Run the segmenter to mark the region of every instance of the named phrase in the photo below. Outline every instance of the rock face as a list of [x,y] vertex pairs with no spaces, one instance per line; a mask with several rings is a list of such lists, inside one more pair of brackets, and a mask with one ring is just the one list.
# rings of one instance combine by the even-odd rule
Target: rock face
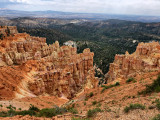
[[2,37],[10,36],[8,35],[13,35],[18,33],[16,26],[1,26],[0,29],[0,34],[4,36]]
[[108,73],[106,75],[106,80],[109,82],[116,80],[118,78],[120,78],[125,79],[130,77],[134,77],[135,74],[138,73],[156,70],[160,70],[160,46],[159,42],[154,42],[150,43],[139,43],[136,50],[133,54],[129,54],[127,51],[125,55],[116,55],[115,58],[114,62],[110,64],[110,68]]
[[[90,52],[90,49],[84,49],[83,53],[77,54],[77,49],[73,47],[69,46],[64,46],[60,47],[58,41],[53,44],[48,46],[46,43],[46,38],[33,37],[25,33],[18,33],[15,27],[6,27],[7,29],[10,28],[10,33],[13,34],[4,38],[0,42],[0,64],[1,68],[20,69],[23,73],[24,78],[20,80],[18,84],[20,87],[14,86],[17,91],[19,90],[19,92],[14,92],[15,95],[24,96],[26,95],[20,95],[25,91],[30,92],[34,95],[55,95],[55,96],[71,98],[80,90],[85,87],[94,88],[97,80],[94,76],[93,59],[94,53]],[[7,76],[12,78],[12,75]],[[0,88],[3,89],[3,87]]]

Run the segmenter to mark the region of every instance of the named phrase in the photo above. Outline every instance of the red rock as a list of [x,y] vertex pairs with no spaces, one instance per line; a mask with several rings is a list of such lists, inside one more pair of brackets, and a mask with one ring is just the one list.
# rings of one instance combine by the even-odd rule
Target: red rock
[[[17,66],[9,69],[16,69],[14,72],[21,70],[23,73],[24,79],[19,79],[17,86],[13,87],[18,91],[12,92],[13,97],[22,97],[32,95],[30,96],[39,95],[53,95],[61,97],[72,98],[77,92],[86,87],[89,88],[94,88],[98,80],[94,78],[94,74],[93,59],[94,53],[90,52],[90,49],[84,49],[83,53],[77,54],[77,49],[70,46],[64,46],[60,47],[58,41],[53,44],[48,46],[46,43],[46,39],[38,37],[33,37],[25,33],[16,33],[15,26],[11,29],[13,36],[9,36],[2,40],[0,44],[0,50],[2,57],[1,61],[6,64],[0,65],[4,67],[13,66]],[[11,76],[15,73],[11,73],[5,78],[1,76],[4,80]],[[22,75],[17,74],[18,77]],[[10,79],[13,81],[14,83],[14,79]],[[8,91],[5,88],[4,91]]]
[[160,68],[160,46],[159,42],[154,42],[150,43],[139,43],[136,50],[133,54],[129,54],[127,51],[125,55],[116,55],[115,58],[114,62],[110,64],[109,72],[106,75],[106,80],[109,82],[116,80],[118,78],[126,78],[134,76],[136,73],[147,72],[145,71],[155,70],[159,70]]

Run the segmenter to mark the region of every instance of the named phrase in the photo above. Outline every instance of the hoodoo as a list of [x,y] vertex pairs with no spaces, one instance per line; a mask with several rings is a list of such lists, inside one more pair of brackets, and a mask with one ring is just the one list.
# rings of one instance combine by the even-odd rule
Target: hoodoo
[[64,46],[60,47],[58,41],[51,45],[47,45],[46,38],[36,37],[31,36],[26,33],[18,33],[16,27],[8,26],[0,28],[1,39],[0,42],[0,93],[1,99],[5,99],[18,98],[29,96],[48,95],[52,95],[61,97],[72,98],[80,90],[85,87],[94,88],[97,81],[94,76],[93,59],[94,53],[90,52],[90,49],[84,49],[83,53],[77,54],[77,49],[73,47],[69,46]]
[[106,80],[109,82],[113,81],[117,79],[125,79],[130,77],[134,77],[137,74],[146,73],[144,72],[152,71],[156,71],[160,70],[160,46],[159,42],[153,42],[149,43],[139,43],[136,50],[133,54],[129,54],[127,51],[125,55],[116,55],[115,58],[114,62],[110,64],[110,68],[108,73],[106,75]]

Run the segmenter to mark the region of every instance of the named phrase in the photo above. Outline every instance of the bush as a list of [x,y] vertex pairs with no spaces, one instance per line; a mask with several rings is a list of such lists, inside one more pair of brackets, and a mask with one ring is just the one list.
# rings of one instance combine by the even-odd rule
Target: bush
[[103,87],[102,91],[100,92],[102,93],[107,89],[117,86],[121,85],[119,84],[121,83],[117,82],[113,85],[106,86],[104,85],[100,86]]
[[8,112],[2,111],[0,113],[0,117],[7,117],[8,116],[7,113]]
[[114,86],[119,86],[121,84],[118,82],[116,82]]
[[16,115],[22,115],[23,116],[28,115],[32,116],[36,115],[36,112],[32,110],[25,110],[23,111],[18,111],[17,110]]
[[149,106],[148,109],[154,109],[156,107],[154,106]]
[[90,110],[87,112],[87,117],[93,117],[97,112],[101,112],[103,111],[99,108],[94,108],[96,109]]
[[88,101],[89,98],[94,97],[92,96],[94,95],[92,91],[90,94],[86,94],[85,99],[85,101]]
[[124,110],[125,113],[127,113],[131,110],[138,109],[144,110],[145,108],[145,106],[137,103],[138,104],[130,104],[130,105],[125,107]]
[[105,88],[103,88],[101,92],[102,93],[107,89]]
[[101,105],[103,104],[99,103],[95,106],[97,107],[101,107]]
[[21,115],[25,116],[26,115],[35,116],[36,114],[36,112],[30,108],[34,108],[35,107],[30,107],[29,110],[19,111],[15,111],[16,109],[17,108],[11,105],[10,105],[6,107],[8,108],[6,109],[10,109],[6,112],[3,112],[3,110],[0,114],[1,117],[9,117],[7,116],[11,117],[17,115]]
[[92,105],[96,105],[97,103],[97,101],[93,101],[92,104]]
[[155,116],[152,120],[160,120],[160,114],[159,114]]
[[153,102],[156,103],[156,106],[159,111],[160,109],[160,100],[158,99],[157,99]]
[[135,80],[134,78],[130,78],[125,82],[128,83],[129,83]]
[[40,111],[39,108],[31,104],[30,103],[29,111],[36,111],[36,112]]
[[[17,115],[21,115],[23,116],[28,115],[32,116],[47,117],[52,117],[57,115],[62,114],[68,111],[66,110],[68,109],[61,107],[63,108],[58,108],[60,107],[56,106],[53,108],[47,108],[40,110],[36,107],[32,105],[31,104],[28,110],[18,111],[14,111],[17,109],[11,105],[10,105],[6,107],[8,108],[6,109],[10,109],[6,112],[2,111],[1,113],[0,111],[0,117],[11,117]],[[69,111],[73,113],[73,114],[78,112],[77,111],[77,109],[76,111],[73,107],[72,110]],[[21,108],[18,109],[21,110]]]
[[68,111],[67,110],[66,108],[56,106],[55,108],[56,112],[56,114],[62,114]]
[[149,94],[153,92],[160,92],[160,74],[155,81],[154,79],[154,82],[150,85],[146,85],[146,89],[138,93],[141,94]]
[[93,92],[92,91],[89,95],[89,97],[92,97],[93,96]]
[[48,108],[47,108],[40,110],[40,111],[38,115],[40,117],[52,117],[57,115],[56,112],[57,111],[53,108],[48,109],[50,108]]
[[4,35],[2,34],[0,34],[0,39],[3,40]]
[[52,117],[57,115],[62,114],[68,111],[67,110],[66,108],[62,108],[56,107],[54,108],[47,108],[40,110],[38,116],[41,117]]
[[70,112],[73,114],[78,114],[78,110],[74,108],[71,108],[67,111]]

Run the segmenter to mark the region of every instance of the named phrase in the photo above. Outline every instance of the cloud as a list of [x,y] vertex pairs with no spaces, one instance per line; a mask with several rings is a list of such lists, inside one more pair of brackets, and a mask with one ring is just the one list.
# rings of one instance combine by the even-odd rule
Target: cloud
[[[8,5],[6,5],[8,8],[22,10],[50,10],[74,12],[81,12],[100,13],[105,13],[124,14],[128,14],[147,15],[160,15],[160,0],[7,0],[8,1]],[[1,0],[4,1],[6,1],[5,0]]]
[[31,1],[29,0],[8,0],[11,2],[24,3],[29,3]]

